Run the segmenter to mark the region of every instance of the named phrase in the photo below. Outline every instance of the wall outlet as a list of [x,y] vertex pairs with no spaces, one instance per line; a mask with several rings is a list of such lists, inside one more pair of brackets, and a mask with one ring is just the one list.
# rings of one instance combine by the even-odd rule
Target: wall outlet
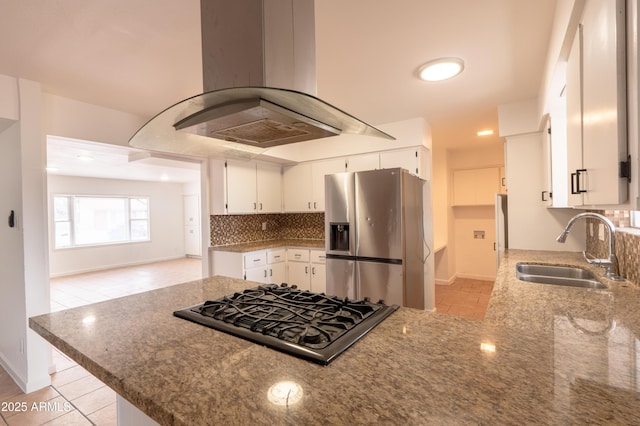
[[267,222],[262,222],[262,229],[264,232],[267,228]]
[[485,239],[485,231],[479,230],[474,230],[474,239]]
[[598,229],[599,235],[598,235],[600,240],[603,241],[605,240],[604,225],[605,224],[601,224],[603,223],[599,224],[599,228]]

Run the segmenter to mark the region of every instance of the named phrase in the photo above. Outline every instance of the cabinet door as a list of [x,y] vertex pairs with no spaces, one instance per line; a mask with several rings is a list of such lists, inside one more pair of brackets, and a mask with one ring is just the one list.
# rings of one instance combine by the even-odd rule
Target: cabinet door
[[585,3],[583,15],[582,87],[583,105],[582,168],[586,170],[584,201],[585,205],[620,204],[627,200],[628,184],[625,178],[619,178],[619,163],[627,160],[626,115],[625,0],[602,1],[590,0]]
[[[566,97],[567,119],[567,173],[573,180],[573,185],[575,190],[575,185],[576,171],[582,168],[582,68],[581,59],[582,29],[580,25],[574,39],[569,55],[567,65]],[[572,191],[571,184],[571,178],[567,183],[567,201],[570,206],[578,206],[583,204],[582,199],[582,195]]]
[[326,293],[326,268],[325,264],[313,263],[315,264],[311,264],[311,291],[317,293]]
[[308,206],[310,211],[324,211],[325,204],[324,183],[324,175],[345,172],[345,161],[342,159],[334,159],[311,163],[312,189],[312,198]]
[[282,212],[282,182],[281,167],[277,165],[257,163],[257,213],[278,213]]
[[308,204],[311,202],[311,163],[304,163],[293,166],[284,169],[283,174],[283,203],[285,212],[309,212]]
[[379,153],[374,153],[372,154],[368,154],[348,157],[346,171],[350,172],[354,172],[380,169],[380,157]]
[[498,184],[500,180],[498,167],[490,168],[462,170],[456,170],[453,174],[454,206],[475,205],[493,205],[495,202],[495,194],[499,192]]
[[420,176],[419,163],[419,155],[417,149],[406,149],[408,150],[389,151],[380,153],[380,164],[381,168],[391,168],[400,167],[407,170],[414,175]]
[[289,285],[297,285],[299,289],[307,290],[311,290],[310,277],[310,264],[307,262],[291,262],[291,260],[288,264],[288,272],[287,281]]
[[264,267],[260,267],[245,269],[244,274],[244,279],[250,281],[254,281],[262,283],[268,283],[268,273],[267,268],[263,266]]
[[281,262],[268,265],[268,273],[267,282],[270,283],[278,284],[286,282],[286,262]]
[[256,164],[252,162],[227,161],[226,173],[227,177],[226,185],[227,201],[227,213],[252,213],[256,212],[257,205],[256,196],[257,191],[256,182]]

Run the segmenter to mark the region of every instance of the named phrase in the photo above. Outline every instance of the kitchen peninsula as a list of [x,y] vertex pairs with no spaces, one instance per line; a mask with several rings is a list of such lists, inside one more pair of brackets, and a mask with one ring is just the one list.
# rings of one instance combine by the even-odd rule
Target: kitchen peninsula
[[[515,263],[523,261],[587,266],[578,253],[510,250],[500,268],[485,321],[476,321],[402,307],[327,366],[322,366],[174,317],[171,312],[256,285],[250,282],[219,276],[29,319],[31,328],[160,424],[182,425],[231,424],[502,424],[640,423],[639,395],[640,293],[628,283],[606,282],[607,290],[588,290],[522,282],[515,279]],[[269,394],[273,386],[284,381],[296,383],[299,393],[278,406]]]

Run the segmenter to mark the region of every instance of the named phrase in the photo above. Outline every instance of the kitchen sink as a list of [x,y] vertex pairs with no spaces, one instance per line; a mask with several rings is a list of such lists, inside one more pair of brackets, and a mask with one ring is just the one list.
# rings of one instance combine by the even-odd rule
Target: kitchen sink
[[516,264],[516,276],[519,280],[529,282],[575,287],[597,289],[601,289],[608,288],[604,284],[598,281],[593,273],[587,270],[575,267],[521,263]]

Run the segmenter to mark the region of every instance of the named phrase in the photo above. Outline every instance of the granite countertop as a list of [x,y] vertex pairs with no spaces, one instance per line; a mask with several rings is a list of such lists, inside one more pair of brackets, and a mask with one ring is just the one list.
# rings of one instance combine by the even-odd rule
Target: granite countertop
[[273,248],[287,247],[294,248],[299,248],[320,249],[324,250],[325,246],[325,241],[322,239],[283,239],[279,240],[268,240],[221,246],[213,246],[209,247],[209,250],[242,253]]
[[[522,282],[515,278],[516,261],[585,265],[578,254],[510,250],[502,263],[484,322],[405,308],[399,309],[328,366],[321,366],[172,316],[173,311],[255,285],[254,283],[219,276],[29,319],[31,328],[159,423],[180,425],[231,424],[536,424],[640,424],[640,362],[640,292],[626,283],[609,283],[608,290],[588,290]],[[301,400],[286,407],[273,405],[268,398],[269,388],[280,381],[295,381],[303,390]]]

